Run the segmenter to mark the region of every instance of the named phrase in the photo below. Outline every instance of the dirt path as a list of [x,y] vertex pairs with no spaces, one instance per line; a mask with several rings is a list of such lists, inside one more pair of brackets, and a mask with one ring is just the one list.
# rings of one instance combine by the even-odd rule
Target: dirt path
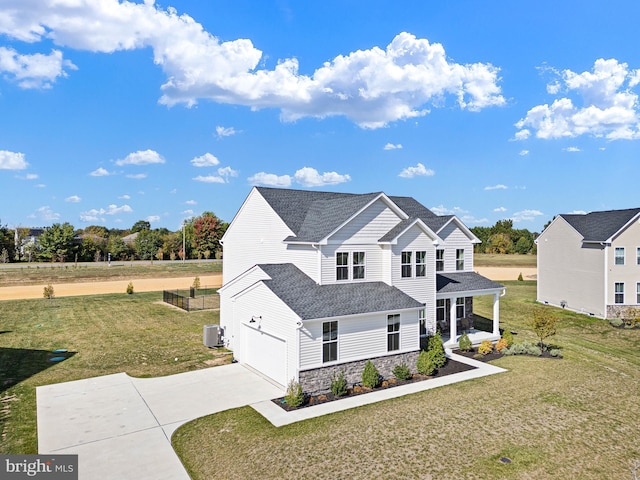
[[517,280],[519,275],[522,274],[524,280],[537,280],[537,268],[533,267],[476,267],[474,271],[492,280],[498,281]]
[[[118,281],[112,281],[81,283],[53,284],[55,295],[57,297],[76,296],[113,293],[125,293],[129,280],[122,280]],[[190,288],[194,278],[190,277],[147,279],[131,279],[134,286],[134,292],[143,292]],[[30,286],[16,286],[0,288],[0,300],[43,298],[44,285],[34,285]],[[222,274],[200,277],[201,287],[208,287],[217,288],[221,286]]]

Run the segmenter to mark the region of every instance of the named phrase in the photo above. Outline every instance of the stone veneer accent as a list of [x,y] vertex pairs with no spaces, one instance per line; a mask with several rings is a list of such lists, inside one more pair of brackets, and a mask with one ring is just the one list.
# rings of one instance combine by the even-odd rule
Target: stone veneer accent
[[618,318],[625,319],[625,310],[630,309],[636,309],[639,307],[635,305],[613,304],[615,305],[606,305],[606,319],[614,318]]
[[[362,374],[367,360],[361,360],[302,371],[299,372],[299,381],[305,393],[314,394],[330,391],[332,379],[343,371],[349,387],[362,382]],[[393,369],[398,365],[405,363],[413,373],[416,371],[416,365],[420,350],[411,352],[374,358],[370,359],[376,367],[383,378],[393,378]]]

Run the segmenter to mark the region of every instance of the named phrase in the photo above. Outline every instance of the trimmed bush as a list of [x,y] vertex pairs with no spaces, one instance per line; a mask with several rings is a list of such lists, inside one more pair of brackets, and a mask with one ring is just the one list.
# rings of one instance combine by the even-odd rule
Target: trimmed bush
[[128,285],[127,284],[126,293],[129,294],[133,294],[134,292],[134,287],[132,282],[130,281]]
[[553,357],[562,358],[562,355],[559,349],[551,349],[549,352],[550,356]]
[[435,369],[443,367],[446,363],[446,357],[440,333],[437,332],[436,334],[428,338],[427,351],[431,353]]
[[459,349],[464,352],[468,352],[471,351],[472,347],[472,343],[468,336],[466,332],[461,335],[461,336],[459,340]]
[[502,352],[504,349],[508,347],[507,342],[502,338],[496,343],[495,348],[495,350],[498,352]]
[[522,273],[520,273],[517,279],[519,281],[523,281],[523,278]]
[[487,340],[483,340],[478,348],[478,353],[484,355],[492,353],[493,349],[493,345],[491,341]]
[[49,284],[45,287],[44,288],[43,293],[43,297],[47,299],[53,299],[55,295],[54,294],[54,287],[50,284]]
[[299,383],[292,379],[289,383],[287,389],[285,397],[285,401],[289,406],[293,407],[297,407],[302,405],[304,401],[304,395],[302,387]]
[[339,396],[343,396],[348,393],[347,382],[344,373],[342,371],[337,375],[334,374],[331,384],[331,391],[333,395]]
[[201,284],[199,276],[196,276],[194,279],[192,286],[195,289],[200,289],[200,286]]
[[504,339],[507,344],[508,348],[512,346],[514,342],[513,335],[510,330],[506,330],[506,328],[503,332],[502,339]]
[[435,372],[436,368],[434,364],[433,357],[429,352],[422,350],[419,355],[417,362],[417,370],[419,374],[430,376]]
[[372,362],[368,360],[364,368],[362,375],[362,382],[363,386],[370,388],[376,388],[380,383],[380,375],[378,370]]
[[412,378],[412,375],[409,368],[406,364],[401,364],[396,366],[393,370],[393,374],[397,379],[402,380],[408,380]]

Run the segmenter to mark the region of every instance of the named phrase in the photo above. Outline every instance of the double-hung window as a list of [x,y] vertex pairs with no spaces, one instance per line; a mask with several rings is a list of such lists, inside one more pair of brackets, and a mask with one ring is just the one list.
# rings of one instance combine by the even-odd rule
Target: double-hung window
[[623,247],[615,247],[615,265],[624,265],[625,263],[625,248]]
[[349,252],[336,252],[336,280],[340,281],[341,280],[348,280],[349,276]]
[[457,319],[461,319],[465,317],[465,298],[463,297],[460,297],[456,298],[456,317]]
[[418,277],[426,277],[426,251],[418,251],[414,253],[416,256],[415,261],[416,265],[415,276]]
[[353,255],[353,269],[352,267],[353,275],[353,279],[365,279],[365,252],[354,252]]
[[446,317],[445,300],[443,299],[438,299],[436,302],[436,319],[439,323],[444,321]]
[[460,271],[464,270],[464,249],[457,249],[456,252],[456,271]]
[[387,316],[387,333],[388,331],[387,341],[388,351],[392,351],[399,350],[400,346],[400,314],[393,314]]
[[622,282],[616,282],[615,285],[615,296],[614,300],[615,304],[624,304],[624,283]]
[[412,252],[406,251],[401,253],[401,278],[410,278],[412,275]]
[[329,322],[323,322],[323,332],[322,343],[323,351],[323,363],[329,362],[337,360],[337,351],[338,321],[331,321]]
[[436,252],[436,271],[444,271],[444,249],[437,249]]

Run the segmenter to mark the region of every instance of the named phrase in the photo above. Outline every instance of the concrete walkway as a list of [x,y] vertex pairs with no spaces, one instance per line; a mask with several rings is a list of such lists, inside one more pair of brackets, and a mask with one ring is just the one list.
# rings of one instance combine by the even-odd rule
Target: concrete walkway
[[451,359],[473,365],[476,369],[426,381],[383,390],[288,412],[270,401],[285,394],[281,389],[240,364],[234,364],[164,377],[145,379],[133,378],[123,373],[39,387],[36,392],[39,453],[79,454],[79,479],[155,480],[159,479],[176,480],[189,479],[188,475],[171,446],[171,435],[180,425],[199,417],[237,407],[250,405],[277,427],[336,412],[462,381],[503,372],[501,368],[447,352]]

